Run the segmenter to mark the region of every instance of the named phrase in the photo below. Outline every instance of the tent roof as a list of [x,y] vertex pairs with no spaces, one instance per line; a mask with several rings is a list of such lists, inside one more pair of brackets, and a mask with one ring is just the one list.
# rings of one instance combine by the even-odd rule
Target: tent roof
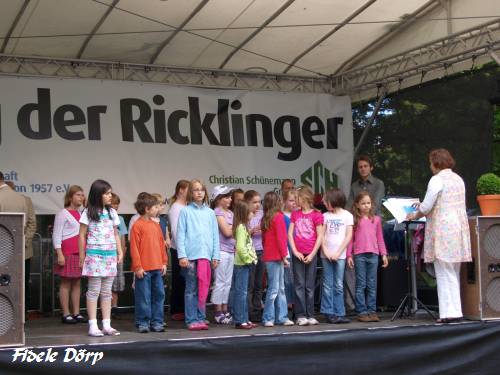
[[[374,87],[382,81],[366,85],[352,85],[352,72],[360,72],[401,55],[407,56],[427,44],[440,39],[441,46],[459,38],[458,47],[467,45],[462,39],[482,26],[487,36],[479,42],[488,46],[460,61],[440,60],[443,64],[428,69],[426,73],[456,64],[471,64],[470,59],[492,59],[487,55],[499,48],[500,0],[204,0],[0,0],[0,52],[3,56],[50,57],[50,65],[59,59],[102,61],[150,65],[153,69],[158,66],[178,67],[178,74],[197,70],[223,72],[229,71],[247,78],[252,75],[266,73],[281,77],[296,76],[313,79],[323,83],[329,81],[334,93],[344,91],[351,94],[372,95]],[[398,86],[410,86],[422,80],[418,71],[419,79],[397,76]],[[23,73],[22,68],[15,72],[0,68],[0,73]],[[41,68],[30,73],[46,75]],[[418,63],[433,62],[432,57]]]

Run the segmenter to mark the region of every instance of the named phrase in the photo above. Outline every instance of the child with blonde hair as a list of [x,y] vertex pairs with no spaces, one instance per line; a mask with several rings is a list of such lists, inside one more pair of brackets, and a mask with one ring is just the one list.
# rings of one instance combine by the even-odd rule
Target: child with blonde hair
[[208,329],[206,322],[206,300],[208,295],[211,279],[211,266],[216,269],[220,258],[219,235],[217,221],[214,211],[208,207],[207,187],[199,180],[195,179],[190,182],[187,195],[188,203],[180,212],[177,228],[176,241],[180,267],[182,267],[181,273],[185,279],[185,321],[189,330],[195,331]]
[[248,303],[247,292],[248,294],[248,279],[251,266],[257,262],[257,256],[249,233],[247,227],[250,213],[248,205],[245,201],[238,201],[234,207],[234,215],[232,232],[236,242],[236,252],[234,260],[234,307],[233,305],[235,329],[250,329],[256,326],[249,320]]
[[322,241],[323,215],[313,208],[313,192],[308,186],[297,188],[298,206],[301,208],[291,213],[291,222],[288,233],[288,238],[294,256],[293,265],[294,285],[296,297],[294,311],[297,318],[297,324],[301,326],[308,325],[315,325],[319,323],[314,317],[314,299],[315,283],[317,267],[317,258],[316,256]]

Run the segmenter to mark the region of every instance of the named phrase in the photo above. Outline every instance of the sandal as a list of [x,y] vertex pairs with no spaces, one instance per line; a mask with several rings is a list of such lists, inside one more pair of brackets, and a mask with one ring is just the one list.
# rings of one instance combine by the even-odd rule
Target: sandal
[[76,314],[78,315],[73,315],[73,319],[76,320],[77,323],[87,323],[88,321],[89,320],[80,314]]
[[75,324],[79,322],[71,315],[65,315],[67,316],[62,316],[61,321],[65,324]]
[[120,335],[120,332],[113,328],[108,328],[110,329],[103,329],[102,332],[105,335],[113,336],[117,336]]
[[92,329],[93,328],[89,329],[88,336],[95,337],[103,337],[104,335],[104,333],[100,330],[98,328]]

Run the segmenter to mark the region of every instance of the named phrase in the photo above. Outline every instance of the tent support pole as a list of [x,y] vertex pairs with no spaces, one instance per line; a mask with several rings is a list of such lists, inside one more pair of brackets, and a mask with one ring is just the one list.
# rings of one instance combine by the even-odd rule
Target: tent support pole
[[369,119],[367,124],[355,148],[354,155],[355,158],[359,153],[362,146],[370,130],[379,111],[383,101],[387,95],[387,91],[385,87],[382,87],[381,92],[375,107],[371,116]]

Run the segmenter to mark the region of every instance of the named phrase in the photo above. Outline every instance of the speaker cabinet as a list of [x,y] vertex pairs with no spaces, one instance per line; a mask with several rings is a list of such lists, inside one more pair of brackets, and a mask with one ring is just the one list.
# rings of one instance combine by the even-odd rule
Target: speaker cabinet
[[469,263],[463,263],[461,271],[461,293],[463,314],[466,318],[476,320],[487,320],[500,319],[500,216],[478,216],[469,218],[471,238],[471,245],[473,262]]
[[25,341],[24,332],[24,236],[23,232],[24,224],[24,213],[0,213],[0,347],[11,346],[24,345]]
[[377,305],[386,308],[397,307],[405,296],[408,291],[408,275],[407,262],[404,256],[392,255],[389,253],[388,257],[389,259],[389,265],[386,269],[379,266],[378,271],[377,294]]

